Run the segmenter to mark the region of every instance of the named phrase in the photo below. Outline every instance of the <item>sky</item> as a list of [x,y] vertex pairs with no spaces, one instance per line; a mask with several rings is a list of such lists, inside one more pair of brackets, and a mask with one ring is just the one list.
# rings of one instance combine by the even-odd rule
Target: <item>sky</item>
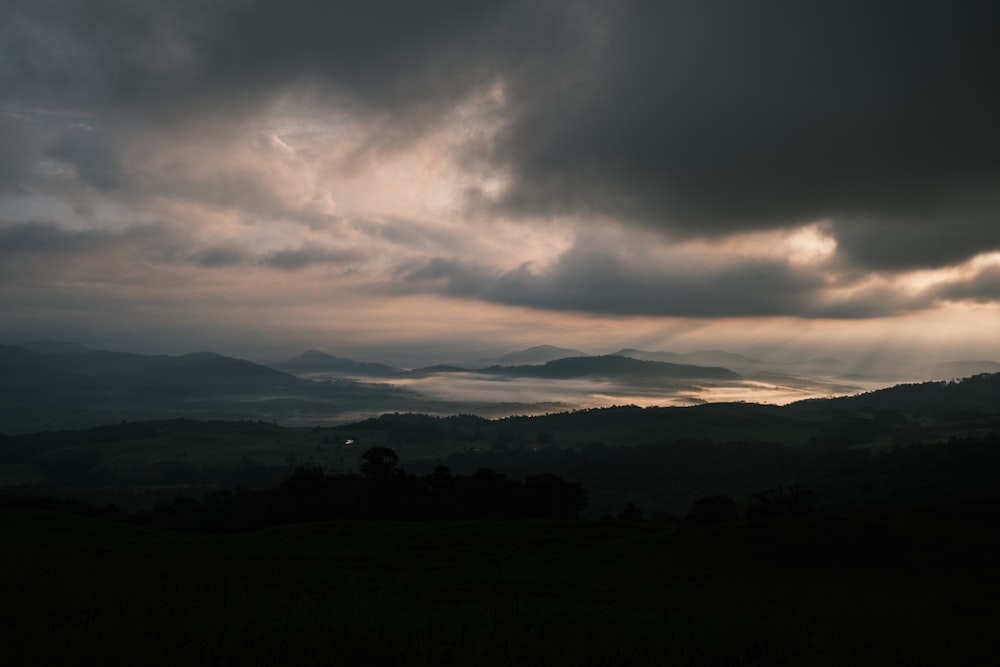
[[342,356],[395,362],[473,358],[545,343],[600,353],[624,347],[687,351],[717,347],[772,358],[847,355],[857,359],[1000,359],[1000,86],[996,85],[1000,5],[994,2],[591,1],[319,0],[9,0],[0,5],[0,336],[6,341],[51,338],[134,351],[179,353],[207,349],[257,358],[278,358],[314,346]]

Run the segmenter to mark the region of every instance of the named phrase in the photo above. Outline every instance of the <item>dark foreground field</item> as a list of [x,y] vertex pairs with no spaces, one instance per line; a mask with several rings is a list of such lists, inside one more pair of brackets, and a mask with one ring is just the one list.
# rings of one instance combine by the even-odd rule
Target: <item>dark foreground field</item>
[[164,532],[66,514],[29,510],[1,511],[2,653],[15,664],[266,665],[1000,665],[996,529],[991,508],[960,508],[871,520],[819,517],[708,528],[678,534],[660,524],[621,522],[352,522],[300,524],[235,535],[199,535]]

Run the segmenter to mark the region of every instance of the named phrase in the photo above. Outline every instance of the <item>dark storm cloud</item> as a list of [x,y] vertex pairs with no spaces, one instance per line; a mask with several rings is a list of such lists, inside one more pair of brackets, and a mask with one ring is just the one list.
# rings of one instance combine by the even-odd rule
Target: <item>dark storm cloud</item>
[[31,144],[15,120],[4,114],[0,113],[0,168],[0,193],[18,189],[24,174],[27,170],[34,152]]
[[61,133],[47,152],[46,157],[71,164],[74,168],[77,178],[83,182],[101,191],[114,190],[122,184],[122,164],[116,148],[116,142],[111,138],[89,127],[77,124],[68,128]]
[[161,264],[185,264],[208,269],[257,266],[286,271],[295,271],[315,265],[347,265],[362,259],[362,254],[356,251],[319,246],[303,246],[256,254],[231,241],[198,248],[195,240],[186,232],[163,225],[134,225],[118,229],[71,229],[46,221],[0,223],[0,257],[8,264],[21,260],[29,261],[33,271],[57,275],[66,261],[74,258],[101,262],[101,257],[124,252],[131,263],[140,258]]
[[360,253],[353,251],[311,246],[305,246],[295,249],[284,249],[271,252],[263,256],[259,261],[262,266],[289,271],[299,270],[313,265],[334,264],[342,264],[359,261],[362,257]]
[[[1000,208],[996,193],[1000,183],[1000,87],[995,85],[995,63],[1000,61],[998,4],[969,2],[955,4],[886,2],[785,3],[764,1],[631,3],[619,16],[591,82],[573,95],[555,98],[533,89],[539,100],[511,129],[509,155],[518,181],[506,204],[523,210],[558,213],[567,209],[620,215],[681,234],[709,235],[830,218],[838,235],[906,238],[913,230],[923,239],[912,263],[933,265],[974,254],[983,246],[955,240],[992,227]],[[843,250],[857,261],[875,267],[899,265],[894,248],[882,254],[863,243],[847,243]],[[1000,234],[979,239],[988,247],[1000,247]],[[959,215],[958,221],[934,215],[940,211]],[[840,223],[862,215],[864,223]],[[970,196],[977,207],[964,209]]]
[[[679,0],[664,2],[466,2],[458,0],[226,1],[31,0],[5,3],[0,12],[0,98],[7,107],[82,110],[106,114],[112,123],[179,122],[209,115],[236,121],[289,90],[309,90],[318,101],[334,101],[370,116],[391,118],[384,141],[403,142],[471,92],[498,80],[504,82],[509,124],[487,158],[503,168],[512,185],[498,205],[507,213],[608,216],[661,229],[672,236],[708,236],[829,219],[842,257],[862,267],[891,270],[950,264],[1000,245],[996,222],[1000,208],[1000,88],[995,83],[1000,5],[993,2],[920,3],[880,0],[810,3]],[[119,184],[113,147],[80,133],[64,136],[53,149],[96,188]],[[0,177],[18,170],[19,157],[0,162]]]
[[823,296],[823,279],[818,273],[770,260],[746,260],[721,267],[676,266],[633,262],[611,250],[577,246],[566,253],[548,270],[536,272],[529,266],[503,271],[455,259],[437,258],[408,270],[400,282],[403,290],[428,291],[454,296],[481,299],[497,303],[535,308],[599,314],[697,317],[742,316],[797,316],[847,319],[899,313],[928,305],[915,301],[904,301],[887,291],[871,290],[859,293],[847,300],[838,300]]
[[269,0],[161,1],[96,0],[84,3],[68,0],[13,2],[1,13],[9,46],[2,51],[2,73],[8,84],[6,96],[34,104],[80,104],[159,115],[220,106],[237,115],[245,110],[241,106],[267,101],[275,90],[298,84],[321,84],[358,102],[389,108],[405,102],[409,105],[448,103],[448,97],[463,94],[482,77],[494,76],[497,59],[506,60],[507,49],[520,46],[537,52],[538,43],[560,33],[560,14],[540,3],[531,11],[532,22],[516,20],[518,3],[496,0],[469,3],[462,0],[432,0],[416,3],[399,0],[288,0],[277,4]]
[[188,257],[188,261],[202,268],[224,268],[240,266],[258,266],[291,272],[317,265],[342,265],[357,261],[362,257],[360,253],[348,250],[310,246],[277,250],[261,254],[254,254],[233,244],[224,244],[197,251]]
[[926,268],[937,268],[960,263],[982,252],[1000,248],[1000,184],[996,184],[997,193],[981,192],[971,194],[963,200],[954,202],[942,210],[930,209],[922,215],[902,218],[892,215],[877,218],[869,216],[846,218],[838,222],[835,228],[839,251],[859,265],[893,271]]
[[950,301],[970,301],[982,303],[1000,302],[1000,266],[992,266],[968,278],[948,284],[941,288],[938,293],[939,298]]
[[248,257],[245,252],[236,247],[223,245],[201,250],[190,255],[189,260],[196,265],[203,268],[224,268],[243,265],[248,262]]
[[152,225],[131,227],[117,231],[93,229],[67,229],[54,223],[43,221],[29,221],[0,224],[0,255],[21,255],[67,254],[88,253],[107,249],[130,243],[162,243],[168,238],[168,234],[164,228]]

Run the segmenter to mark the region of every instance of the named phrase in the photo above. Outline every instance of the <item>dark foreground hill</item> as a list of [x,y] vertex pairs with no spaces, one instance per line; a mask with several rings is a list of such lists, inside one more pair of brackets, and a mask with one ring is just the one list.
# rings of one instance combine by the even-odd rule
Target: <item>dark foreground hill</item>
[[545,472],[585,485],[590,499],[585,516],[615,515],[631,501],[646,513],[683,513],[697,497],[724,493],[744,507],[754,495],[783,485],[808,487],[819,507],[888,510],[956,500],[974,501],[988,496],[996,486],[996,470],[1000,469],[1000,375],[983,375],[957,382],[908,385],[854,397],[800,403],[784,407],[734,403],[680,408],[640,408],[631,406],[492,420],[470,415],[446,417],[394,413],[339,426],[284,427],[258,420],[241,422],[176,420],[120,423],[92,429],[0,436],[0,487],[32,486],[32,493],[82,494],[94,500],[146,506],[179,489],[198,495],[204,488],[275,483],[300,466],[321,467],[328,472],[355,473],[366,448],[392,447],[406,471],[424,476],[444,464],[453,474],[470,475],[485,467],[518,479]]
[[4,655],[20,664],[267,665],[543,665],[550,667],[589,665],[861,665],[993,665],[1000,660],[995,628],[1000,590],[995,566],[998,507],[976,514],[956,507],[963,520],[913,515],[865,520],[829,517],[750,523],[676,534],[658,524],[639,522],[341,522],[301,524],[227,536],[174,533],[44,511],[0,510],[5,548],[0,551],[0,590],[4,603]]
[[[41,510],[0,509],[0,591],[4,654],[19,664],[270,665],[302,664],[475,665],[998,665],[1000,499],[995,481],[1000,465],[1000,374],[956,382],[904,386],[860,396],[779,407],[736,404],[666,409],[619,408],[499,420],[395,414],[334,428],[287,428],[260,422],[159,421],[0,438],[0,469],[7,475],[30,470],[42,478],[29,492],[90,493],[92,503],[121,488],[174,501],[139,515],[160,526],[233,527],[231,508],[293,507],[244,526],[337,516],[341,508],[378,508],[374,516],[418,518],[412,498],[447,498],[465,509],[506,489],[515,509],[480,506],[490,521],[322,521],[217,535],[174,532]],[[722,495],[749,520],[711,525],[675,522],[655,509],[680,514]],[[579,506],[579,489],[597,505],[597,514],[658,520],[508,521],[526,506],[561,509],[545,516],[570,516]],[[392,445],[408,474],[376,466],[365,483],[353,473],[369,448]],[[235,485],[274,485],[268,474],[293,467],[301,470],[274,491],[230,488]],[[225,363],[214,375],[257,374],[253,368]],[[564,483],[522,473],[556,473]],[[336,484],[314,466],[332,466]],[[573,504],[550,503],[570,490]],[[36,362],[14,351],[12,364]],[[386,492],[405,483],[405,495]],[[277,505],[249,502],[278,497]],[[184,378],[186,365],[171,368]]]

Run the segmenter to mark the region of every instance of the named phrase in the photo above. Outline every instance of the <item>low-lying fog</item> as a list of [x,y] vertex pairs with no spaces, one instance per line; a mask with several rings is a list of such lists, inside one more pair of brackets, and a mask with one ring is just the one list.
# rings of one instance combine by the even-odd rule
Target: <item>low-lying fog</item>
[[[518,404],[511,407],[513,413],[524,414],[524,404],[540,404],[540,412],[549,412],[555,403],[567,410],[615,405],[662,406],[684,406],[710,402],[733,402],[740,401],[781,405],[804,399],[852,394],[879,388],[891,383],[867,379],[847,382],[828,378],[748,378],[731,382],[677,381],[670,386],[642,387],[630,386],[602,378],[553,379],[500,377],[470,371],[438,374],[416,378],[391,379],[379,378],[353,378],[357,380],[375,382],[411,389],[433,399],[466,404],[473,403]],[[309,375],[315,379],[325,379],[331,376]],[[498,416],[498,412],[491,409],[491,416]]]

